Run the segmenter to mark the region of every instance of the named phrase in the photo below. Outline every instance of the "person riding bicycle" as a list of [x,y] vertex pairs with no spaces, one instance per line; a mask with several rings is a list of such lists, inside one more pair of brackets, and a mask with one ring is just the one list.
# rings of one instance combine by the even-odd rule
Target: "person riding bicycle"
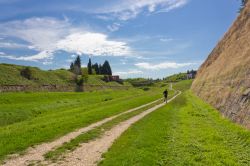
[[164,97],[164,101],[167,103],[168,92],[167,88],[163,93]]

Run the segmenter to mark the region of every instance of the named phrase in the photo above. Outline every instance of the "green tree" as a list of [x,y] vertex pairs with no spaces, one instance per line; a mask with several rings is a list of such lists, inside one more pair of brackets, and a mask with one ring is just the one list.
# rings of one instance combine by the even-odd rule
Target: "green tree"
[[89,57],[88,68],[88,74],[91,75],[93,74],[92,69],[92,63],[90,58]]
[[102,75],[104,74],[103,69],[103,67],[100,63],[99,66],[99,74]]
[[96,62],[93,66],[92,64],[92,67],[95,71],[98,76],[100,74],[99,67],[97,63]]
[[70,68],[71,71],[77,75],[81,75],[82,74],[81,69],[81,61],[80,56],[77,56],[76,61],[75,59],[74,63],[71,63]]
[[70,65],[70,71],[73,72],[74,70],[74,66],[73,61]]
[[103,71],[105,75],[112,75],[112,72],[109,62],[106,60],[103,65]]
[[80,69],[81,67],[81,60],[79,55],[78,55],[74,63],[74,65],[79,67]]

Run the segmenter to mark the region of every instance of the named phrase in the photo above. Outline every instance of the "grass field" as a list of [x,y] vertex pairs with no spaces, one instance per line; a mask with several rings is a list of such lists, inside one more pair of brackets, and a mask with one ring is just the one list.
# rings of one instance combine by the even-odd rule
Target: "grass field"
[[116,91],[110,90],[94,92],[76,93],[8,93],[4,93],[0,95],[0,155],[0,159],[3,160],[7,155],[18,152],[21,152],[29,147],[43,142],[52,140],[78,128],[82,127],[105,118],[152,101],[162,97],[162,89],[153,87],[146,91],[139,89],[135,89]]
[[[213,108],[195,96],[189,91],[187,91],[166,106],[152,113],[141,120],[128,129],[113,145],[108,152],[103,155],[104,159],[99,165],[109,166],[114,165],[152,166],[153,165],[218,165],[250,165],[250,132],[224,118]],[[188,84],[180,84],[177,86],[183,90],[187,88]]]
[[[127,113],[123,115],[119,116],[108,122],[107,122],[100,126],[95,128],[94,129],[80,135],[74,139],[73,139],[69,142],[65,143],[57,148],[51,151],[44,155],[46,159],[54,161],[59,159],[63,157],[64,154],[77,148],[81,143],[85,143],[89,141],[100,137],[107,131],[113,127],[121,122],[126,120],[145,111],[146,110],[153,107],[154,106],[163,102],[163,100],[160,100],[147,106],[139,109],[132,112]],[[170,98],[174,96],[175,92],[174,91],[170,91],[169,96]]]
[[[152,113],[130,127],[113,145],[108,152],[103,155],[104,159],[98,164],[103,165],[179,165],[250,165],[250,132],[222,117],[217,111],[194,95],[189,90],[192,80],[178,82],[172,87],[177,90],[184,92],[172,102]],[[124,90],[116,91],[112,90],[78,93],[3,93],[0,97],[0,162],[9,155],[15,153],[22,153],[27,148],[43,142],[51,141],[72,131],[111,116],[152,101],[162,97],[162,92],[167,86],[163,87],[160,83],[146,90],[132,88],[128,90]],[[45,154],[46,159],[52,160],[56,160],[64,155],[68,150],[72,151],[82,143],[99,137],[106,131],[110,129],[117,124],[140,113],[156,104],[156,103],[133,112],[122,115],[86,133],[84,133],[59,147]],[[170,97],[174,94],[170,91]]]

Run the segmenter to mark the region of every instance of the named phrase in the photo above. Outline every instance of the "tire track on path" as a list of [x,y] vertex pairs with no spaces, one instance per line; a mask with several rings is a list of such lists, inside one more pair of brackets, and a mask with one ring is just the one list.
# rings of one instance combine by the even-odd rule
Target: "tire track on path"
[[[104,133],[104,135],[100,138],[90,141],[91,142],[81,144],[77,149],[70,153],[66,154],[64,160],[57,163],[52,163],[48,164],[48,163],[45,165],[58,165],[67,166],[71,165],[78,166],[93,166],[98,164],[96,163],[102,159],[102,157],[101,159],[102,154],[106,152],[112,145],[115,140],[125,131],[133,124],[135,123],[147,115],[165,105],[167,103],[164,103],[157,105],[129,119],[118,124],[108,131]],[[177,96],[181,94],[181,91],[177,91],[179,92],[175,96],[168,100],[168,102],[170,102],[176,98]]]
[[15,155],[11,155],[10,158],[5,161],[4,160],[3,166],[25,166],[30,164],[31,162],[36,161],[43,161],[44,159],[43,155],[55,148],[62,145],[63,143],[68,142],[73,139],[80,135],[93,129],[104,124],[105,123],[110,121],[118,117],[119,116],[126,114],[148,106],[161,100],[163,99],[159,99],[154,101],[140,106],[129,110],[110,117],[104,119],[95,123],[93,123],[90,125],[69,133],[51,142],[45,143],[43,143],[34,147],[32,147],[28,148],[24,155],[20,155],[16,154]]

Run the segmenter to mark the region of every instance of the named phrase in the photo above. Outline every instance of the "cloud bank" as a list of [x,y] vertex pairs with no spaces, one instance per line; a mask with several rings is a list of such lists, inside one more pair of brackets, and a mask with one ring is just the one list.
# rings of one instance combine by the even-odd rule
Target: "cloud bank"
[[143,72],[139,70],[135,69],[134,70],[122,71],[115,72],[114,75],[119,75],[123,76],[132,75],[139,74],[143,74]]
[[[75,54],[81,55],[85,54],[95,56],[122,56],[130,54],[130,48],[127,43],[110,39],[106,34],[99,33],[97,32],[93,32],[83,28],[73,26],[67,19],[63,20],[59,20],[54,18],[36,18],[32,18],[20,21],[13,21],[5,23],[0,24],[0,36],[5,36],[17,38],[22,40],[28,43],[27,48],[32,49],[38,52],[37,54],[29,56],[24,56],[18,57],[10,55],[4,57],[11,59],[29,61],[48,60],[53,59],[54,54],[58,51],[64,51],[69,52]],[[17,43],[4,43],[3,40],[0,44],[0,46],[5,47],[25,47],[25,45]]]
[[194,65],[194,63],[183,63],[169,62],[165,62],[157,64],[153,64],[145,62],[141,62],[143,63],[136,63],[135,66],[137,66],[139,68],[149,70],[155,70],[168,69],[170,68],[175,69],[184,67]]
[[[109,3],[105,6],[98,8],[94,10],[94,13],[100,14],[99,18],[103,18],[105,19],[109,18],[107,16],[110,16],[117,19],[125,21],[131,19],[135,18],[141,13],[145,12],[145,10],[149,13],[153,13],[168,12],[174,9],[179,8],[187,4],[189,0],[118,0],[114,2],[116,3],[111,4]],[[102,16],[102,15],[106,15],[106,16]]]

